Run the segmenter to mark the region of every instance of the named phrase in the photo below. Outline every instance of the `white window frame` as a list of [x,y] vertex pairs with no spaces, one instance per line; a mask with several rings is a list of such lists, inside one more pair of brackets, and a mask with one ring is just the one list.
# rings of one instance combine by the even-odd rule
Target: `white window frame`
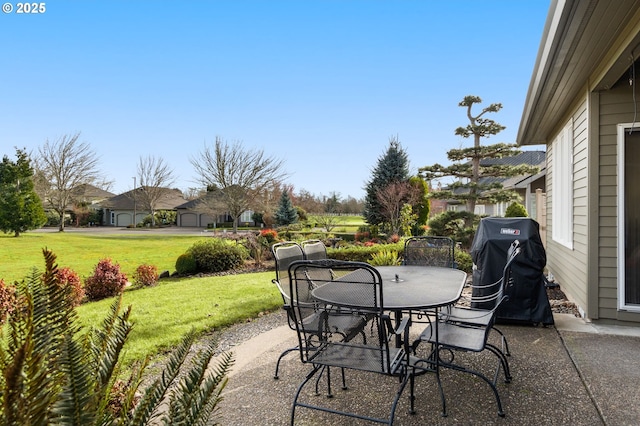
[[552,150],[553,154],[552,161],[552,239],[556,242],[572,250],[573,248],[573,201],[574,197],[573,184],[573,120],[570,120],[556,137],[552,143]]
[[625,166],[625,133],[638,128],[638,123],[622,123],[617,125],[617,175],[618,179],[617,184],[617,217],[618,239],[618,254],[617,258],[618,262],[618,309],[633,312],[640,312],[640,306],[626,303],[625,289],[626,277],[626,257],[625,250],[626,244],[625,231]]

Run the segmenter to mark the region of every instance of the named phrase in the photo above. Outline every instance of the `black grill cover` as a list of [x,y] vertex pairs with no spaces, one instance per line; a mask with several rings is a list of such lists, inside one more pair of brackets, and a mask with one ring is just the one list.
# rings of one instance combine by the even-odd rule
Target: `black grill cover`
[[[506,262],[508,248],[515,239],[519,240],[522,252],[515,260],[512,266],[513,285],[505,289],[509,299],[498,308],[496,320],[502,322],[522,322],[549,325],[554,324],[553,316],[547,296],[543,273],[546,262],[546,253],[541,241],[538,223],[530,218],[507,218],[489,217],[481,220],[472,244],[471,251],[474,268],[472,276],[474,285],[487,285],[501,279]],[[474,289],[472,295],[483,296],[482,289]]]

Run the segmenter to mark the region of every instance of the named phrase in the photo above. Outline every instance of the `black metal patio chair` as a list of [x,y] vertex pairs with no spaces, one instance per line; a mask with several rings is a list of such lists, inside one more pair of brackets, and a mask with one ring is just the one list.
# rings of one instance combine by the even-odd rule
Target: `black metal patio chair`
[[[520,247],[516,247],[511,254],[504,268],[502,279],[493,284],[494,288],[492,293],[487,293],[485,303],[492,303],[489,320],[486,325],[481,325],[450,321],[444,316],[439,318],[437,323],[430,324],[413,344],[414,351],[422,341],[431,344],[431,350],[429,358],[433,363],[436,357],[440,367],[448,368],[458,371],[468,373],[480,378],[488,384],[493,392],[497,403],[498,415],[504,417],[504,413],[496,384],[501,370],[503,371],[506,383],[511,382],[511,375],[508,360],[502,350],[488,341],[490,331],[494,323],[498,307],[509,297],[505,295],[505,290],[511,281],[511,266],[516,257],[521,253]],[[492,380],[481,372],[456,362],[455,352],[459,351],[480,353],[486,349],[498,358],[497,366]],[[440,356],[443,350],[449,353],[450,357],[447,361]],[[446,404],[443,398],[443,416],[446,416]]]
[[327,252],[325,244],[321,241],[317,239],[312,239],[310,240],[306,240],[301,243],[302,248],[305,256],[305,259],[310,260],[318,260],[327,259]]
[[[278,288],[283,299],[283,307],[287,313],[288,324],[291,329],[296,331],[296,321],[303,321],[309,329],[315,324],[319,313],[313,303],[298,308],[298,316],[294,318],[292,309],[293,297],[290,288],[288,269],[293,262],[303,260],[304,254],[301,246],[297,242],[287,241],[272,245],[272,249],[276,265],[276,277],[273,281]],[[330,323],[336,336],[340,336],[344,340],[350,340],[360,333],[366,341],[364,330],[367,318],[362,316],[344,316],[332,319]],[[331,270],[325,269],[316,269],[308,273],[309,277],[316,279],[315,283],[322,283],[334,279]],[[278,380],[281,360],[286,355],[300,348],[296,346],[284,350],[278,358],[275,371],[274,378]],[[309,291],[297,295],[299,301],[305,299],[309,301],[311,297]]]
[[[465,324],[484,326],[488,325],[492,319],[493,311],[492,307],[494,294],[496,290],[496,283],[485,285],[479,285],[471,284],[472,291],[475,291],[479,294],[475,296],[473,294],[469,297],[463,298],[462,301],[444,311],[441,318],[450,322],[457,322]],[[502,350],[505,355],[510,356],[510,352],[508,342],[504,333],[493,324],[492,329],[500,335]],[[508,250],[505,262],[509,261],[516,249],[520,248],[520,241],[514,240],[511,244]],[[509,284],[502,279],[498,282],[502,283],[503,287]],[[487,302],[490,305],[486,306]]]
[[450,237],[430,236],[418,236],[407,239],[404,246],[404,258],[403,263],[406,265],[430,266],[451,267],[455,267],[455,243]]
[[[277,286],[283,300],[283,309],[286,311],[288,324],[291,329],[295,331],[295,326],[293,316],[291,309],[291,298],[289,292],[289,284],[288,267],[295,261],[304,260],[304,253],[301,246],[297,243],[292,241],[286,241],[274,244],[271,248],[275,261],[276,278],[271,281]],[[282,358],[289,353],[296,351],[298,348],[297,346],[284,350],[280,355],[276,363],[274,378],[279,379],[279,369]]]
[[[296,408],[302,407],[386,424],[393,424],[397,404],[405,387],[410,384],[411,411],[413,411],[415,370],[412,366],[408,343],[410,318],[404,318],[398,326],[394,327],[389,316],[383,312],[382,281],[379,272],[366,263],[331,260],[293,262],[289,269],[290,292],[293,296],[292,304],[299,343],[301,362],[313,365],[312,369],[299,386],[295,394],[291,412],[291,425],[295,423]],[[399,378],[399,386],[393,398],[388,418],[376,418],[363,413],[338,410],[325,405],[301,401],[304,387],[317,375],[327,370],[326,378],[329,396],[332,397],[330,367],[337,367]],[[345,317],[362,317],[363,314],[376,317],[375,335],[365,342],[358,339],[345,339],[335,333],[335,328],[332,324],[340,321]],[[331,303],[318,297],[318,289],[330,294],[336,291],[348,294],[350,299],[356,303],[345,304]],[[312,277],[328,276],[322,269],[331,269],[336,278],[330,282],[320,282]],[[320,314],[311,322],[304,320],[307,310],[311,307]],[[394,347],[395,335],[402,335],[402,347]],[[308,298],[308,293],[315,297]],[[370,388],[363,392],[371,392]]]

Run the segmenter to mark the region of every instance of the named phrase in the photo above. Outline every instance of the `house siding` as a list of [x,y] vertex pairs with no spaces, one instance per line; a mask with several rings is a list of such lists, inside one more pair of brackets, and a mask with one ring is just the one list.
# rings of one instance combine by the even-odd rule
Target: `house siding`
[[[547,266],[565,293],[569,295],[573,301],[583,309],[587,307],[587,279],[588,219],[587,162],[588,145],[587,103],[585,98],[579,104],[570,117],[561,123],[563,125],[569,121],[573,123],[573,228],[573,245],[571,249],[555,241],[551,237],[553,230],[552,220],[554,180],[553,171],[551,165],[554,157],[553,145],[548,145],[547,156],[547,205],[548,209],[547,222],[548,235],[547,240]],[[556,134],[551,140],[555,140]]]
[[632,94],[629,85],[624,82],[611,89],[600,93],[599,135],[599,193],[599,217],[598,278],[599,282],[598,303],[598,314],[600,319],[624,321],[640,321],[640,314],[618,310],[618,263],[617,254],[618,247],[617,208],[618,204],[617,169],[618,165],[617,150],[617,124],[626,123],[634,121],[634,112]]

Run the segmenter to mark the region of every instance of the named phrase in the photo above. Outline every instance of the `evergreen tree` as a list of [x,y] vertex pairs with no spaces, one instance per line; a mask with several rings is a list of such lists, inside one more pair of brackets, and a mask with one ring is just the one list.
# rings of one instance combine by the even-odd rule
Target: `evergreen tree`
[[378,197],[378,192],[393,183],[400,183],[408,181],[409,177],[409,162],[408,157],[397,138],[393,137],[389,141],[389,146],[384,155],[379,158],[371,179],[367,184],[365,188],[366,189],[364,216],[366,221],[371,225],[378,225],[384,223],[385,219]]
[[500,143],[491,145],[480,145],[481,138],[487,138],[502,131],[505,127],[488,118],[484,117],[486,113],[497,112],[503,107],[500,103],[492,104],[485,108],[476,116],[472,116],[472,108],[474,104],[483,102],[478,96],[466,96],[458,105],[467,109],[468,125],[464,127],[458,127],[454,133],[465,138],[473,137],[473,146],[469,148],[453,149],[447,152],[448,159],[454,163],[449,166],[436,165],[420,168],[420,175],[427,181],[450,176],[457,178],[455,182],[449,185],[446,190],[430,192],[430,197],[441,199],[456,199],[466,203],[466,211],[472,214],[464,217],[465,226],[471,227],[473,223],[473,213],[477,203],[489,204],[516,200],[520,197],[515,191],[505,190],[499,180],[505,178],[537,172],[537,168],[529,165],[514,166],[490,160],[514,156],[521,152],[515,144]]
[[16,148],[16,162],[12,161],[5,155],[0,166],[0,229],[5,233],[13,232],[15,237],[29,230],[38,228],[45,224],[47,219],[40,199],[34,190],[33,173],[29,158],[25,151]]
[[276,224],[280,226],[284,226],[289,225],[298,221],[298,214],[296,209],[293,205],[290,197],[287,190],[284,190],[281,195],[277,211],[275,213],[275,218]]

